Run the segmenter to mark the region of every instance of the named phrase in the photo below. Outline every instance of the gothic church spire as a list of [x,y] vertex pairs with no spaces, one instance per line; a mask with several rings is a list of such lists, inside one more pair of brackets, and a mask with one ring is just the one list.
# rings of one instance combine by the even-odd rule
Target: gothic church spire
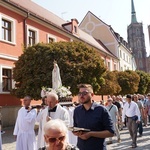
[[131,23],[137,23],[136,14],[134,5],[134,1],[132,0],[131,1],[131,11],[132,9],[131,16]]

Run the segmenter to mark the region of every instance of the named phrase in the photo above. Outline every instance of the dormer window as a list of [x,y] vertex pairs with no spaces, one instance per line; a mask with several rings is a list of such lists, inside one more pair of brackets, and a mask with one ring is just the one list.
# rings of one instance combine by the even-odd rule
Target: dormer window
[[77,33],[77,26],[74,26],[74,32]]

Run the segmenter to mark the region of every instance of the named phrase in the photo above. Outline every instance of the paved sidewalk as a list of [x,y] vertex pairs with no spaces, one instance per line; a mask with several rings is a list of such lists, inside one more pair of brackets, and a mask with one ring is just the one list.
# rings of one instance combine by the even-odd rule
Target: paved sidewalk
[[[135,148],[131,148],[131,138],[127,129],[128,128],[126,128],[120,132],[121,134],[121,138],[122,142],[121,143],[117,143],[117,138],[115,137],[113,137],[113,144],[107,145],[107,149],[110,150],[134,150],[132,149],[139,150],[150,150],[150,126],[146,127],[143,127],[143,135],[142,137],[138,137],[137,140],[137,147]],[[105,140],[108,141],[108,139]]]
[[[121,133],[121,137],[122,141],[121,143],[117,143],[117,138],[115,137],[113,137],[113,144],[109,145],[107,145],[107,150],[133,150],[133,148],[131,148],[131,139],[129,135],[129,133],[126,127],[124,130],[119,133]],[[13,128],[6,128],[8,129],[3,129],[5,130],[5,134],[2,135],[2,150],[15,150],[15,145],[16,143],[14,138],[12,134],[13,134]],[[144,127],[144,132],[142,137],[138,137],[137,142],[138,147],[134,149],[137,150],[150,150],[150,126],[146,127]],[[93,150],[92,148],[91,146],[91,150]],[[108,141],[108,139],[105,140]]]

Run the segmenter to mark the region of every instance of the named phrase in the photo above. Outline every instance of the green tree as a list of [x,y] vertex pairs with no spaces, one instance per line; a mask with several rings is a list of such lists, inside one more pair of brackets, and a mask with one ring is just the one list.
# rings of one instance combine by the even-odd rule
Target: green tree
[[150,75],[144,72],[145,71],[138,71],[140,70],[136,71],[136,73],[140,76],[140,80],[137,93],[144,94],[146,93],[148,86],[148,85],[150,82]]
[[104,77],[105,81],[103,85],[102,85],[100,90],[100,94],[105,95],[113,95],[118,94],[121,90],[120,84],[119,86],[117,79],[116,74],[115,72],[106,71],[103,77]]
[[129,93],[132,94],[136,93],[138,91],[138,87],[140,79],[139,75],[134,71],[128,70],[124,71],[123,71],[116,73],[116,75],[118,78],[118,82],[121,88],[120,94],[122,95],[129,94]]
[[25,95],[31,95],[35,99],[39,99],[40,95],[41,87],[44,86],[48,87],[52,87],[52,79],[53,61],[56,60],[59,66],[62,80],[62,84],[65,86],[70,86],[72,91],[73,95],[77,94],[78,90],[77,89],[77,85],[81,83],[89,83],[93,85],[95,92],[98,92],[103,81],[102,76],[106,69],[102,60],[100,56],[99,52],[98,52],[92,48],[87,47],[86,44],[79,42],[58,42],[56,43],[46,44],[40,43],[34,46],[25,49],[23,54],[19,58],[19,60],[15,63],[14,72],[14,79],[16,82],[16,88],[11,92],[17,96],[17,97],[21,98]]

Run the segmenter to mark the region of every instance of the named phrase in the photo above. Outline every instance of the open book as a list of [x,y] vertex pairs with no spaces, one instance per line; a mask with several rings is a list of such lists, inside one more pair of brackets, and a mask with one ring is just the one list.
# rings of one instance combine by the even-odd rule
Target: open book
[[91,130],[89,129],[76,127],[68,127],[68,130],[75,132],[79,132],[80,131],[85,132],[89,132]]

